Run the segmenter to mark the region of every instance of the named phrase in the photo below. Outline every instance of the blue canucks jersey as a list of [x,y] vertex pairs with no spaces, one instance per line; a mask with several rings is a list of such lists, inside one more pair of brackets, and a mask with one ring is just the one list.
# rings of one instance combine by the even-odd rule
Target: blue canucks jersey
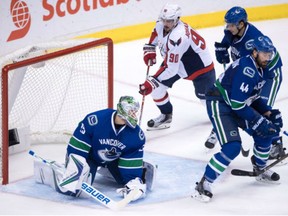
[[67,149],[67,155],[74,153],[85,157],[89,165],[89,161],[98,166],[104,166],[110,162],[118,160],[118,167],[125,184],[132,179],[142,176],[143,150],[145,142],[145,135],[138,125],[134,129],[124,125],[120,128],[115,128],[114,119],[116,114],[116,110],[110,109],[106,109],[98,111],[89,114],[79,123],[70,140]]
[[[239,59],[232,63],[225,72],[220,75],[215,84],[220,92],[225,101],[239,117],[246,120],[251,121],[255,118],[255,109],[261,114],[269,110],[270,109],[259,96],[262,88],[266,81],[267,77],[261,68],[257,69],[256,64],[253,58],[250,55]],[[253,102],[253,108],[251,107]]]
[[[224,37],[222,40],[221,44],[222,44],[226,47],[230,47],[231,57],[234,62],[236,60],[247,55],[250,55],[253,49],[252,45],[253,39],[263,35],[263,33],[256,28],[253,24],[249,23],[248,22],[244,33],[241,37],[232,35],[232,34],[229,30],[224,30]],[[275,67],[279,67],[283,66],[281,58],[276,49],[275,51],[275,56],[272,61],[265,70],[270,71],[272,72],[268,74],[270,78],[274,78],[273,70]]]
[[225,45],[226,47],[230,47],[231,49],[231,57],[233,61],[234,61],[244,56],[251,54],[252,50],[253,50],[252,43],[254,39],[260,36],[263,36],[263,33],[257,29],[253,24],[247,23],[247,25],[245,31],[241,37],[232,35],[231,31],[225,30],[224,31],[224,37],[221,43]]

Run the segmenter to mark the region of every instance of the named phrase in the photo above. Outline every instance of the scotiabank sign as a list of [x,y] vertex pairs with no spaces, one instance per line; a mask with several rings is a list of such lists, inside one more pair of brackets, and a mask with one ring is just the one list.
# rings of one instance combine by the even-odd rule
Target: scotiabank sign
[[27,5],[25,1],[17,0],[12,0],[10,4],[10,12],[14,26],[15,26],[13,30],[10,34],[7,40],[8,41],[10,41],[18,39],[24,37],[28,32],[30,28],[31,22],[31,17],[28,6]]
[[[110,7],[116,6],[122,4],[127,4],[130,0],[42,0],[42,4],[35,1],[41,1],[39,0],[11,0],[10,7],[10,12],[12,20],[14,25],[8,38],[7,37],[7,42],[17,40],[25,37],[30,30],[30,28],[33,24],[33,21],[40,21],[33,18],[33,14],[31,15],[30,11],[44,13],[40,16],[42,16],[43,22],[47,22],[57,17],[60,18],[64,17],[78,14],[80,12],[93,12],[98,10],[96,9],[104,9]],[[27,2],[30,2],[29,7]],[[42,6],[41,10],[38,9]]]
[[52,4],[52,2],[47,0],[43,0],[43,7],[48,13],[49,14],[43,16],[43,21],[47,21],[51,20],[54,16],[63,17],[69,14],[71,15],[76,14],[81,10],[88,11],[95,10],[99,8],[103,8],[110,7],[116,5],[122,4],[126,4],[129,0],[58,0],[56,3]]

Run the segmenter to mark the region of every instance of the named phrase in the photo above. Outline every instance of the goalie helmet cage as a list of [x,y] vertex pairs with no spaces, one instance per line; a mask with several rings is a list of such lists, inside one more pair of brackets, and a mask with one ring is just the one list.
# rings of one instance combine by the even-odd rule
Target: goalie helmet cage
[[0,134],[1,138],[0,149],[0,166],[1,164],[0,177],[2,185],[9,184],[9,129],[29,127],[29,137],[36,137],[36,143],[47,143],[56,142],[52,140],[54,136],[58,137],[66,134],[70,137],[78,123],[89,113],[100,109],[113,108],[113,41],[109,38],[101,39],[83,39],[48,43],[27,47],[1,58],[0,63],[2,69],[1,80],[1,118],[2,126]]

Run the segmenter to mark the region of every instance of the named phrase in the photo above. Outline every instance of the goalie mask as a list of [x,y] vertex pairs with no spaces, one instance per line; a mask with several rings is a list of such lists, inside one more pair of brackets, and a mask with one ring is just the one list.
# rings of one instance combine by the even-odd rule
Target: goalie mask
[[124,121],[125,119],[126,125],[127,125],[132,128],[135,128],[137,124],[138,118],[137,114],[140,106],[139,103],[134,97],[130,96],[122,96],[119,101],[117,105],[117,115],[123,119]]

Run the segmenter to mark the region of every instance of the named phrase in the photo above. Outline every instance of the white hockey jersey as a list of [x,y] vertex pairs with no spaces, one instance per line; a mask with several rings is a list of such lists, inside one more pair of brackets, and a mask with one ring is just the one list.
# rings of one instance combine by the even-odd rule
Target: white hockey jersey
[[162,56],[164,61],[160,68],[154,76],[156,78],[161,82],[166,80],[173,79],[179,76],[179,77],[190,80],[193,80],[200,75],[209,72],[214,69],[214,67],[212,59],[204,39],[192,28],[187,24],[179,20],[177,26],[168,34],[164,36],[164,24],[160,21],[156,22],[156,25],[150,37],[149,44],[153,44],[159,47]]

